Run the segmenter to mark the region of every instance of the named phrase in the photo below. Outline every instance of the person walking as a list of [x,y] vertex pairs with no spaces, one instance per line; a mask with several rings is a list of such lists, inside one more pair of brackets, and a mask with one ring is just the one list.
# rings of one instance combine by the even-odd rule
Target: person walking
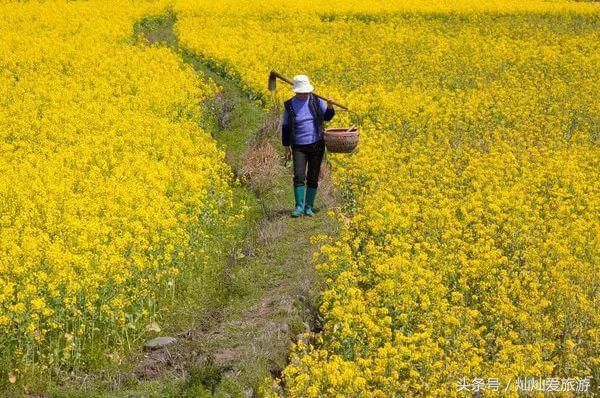
[[282,125],[282,144],[285,148],[285,160],[293,159],[294,173],[293,180],[295,203],[295,208],[292,213],[293,218],[303,215],[314,216],[314,201],[317,192],[320,169],[325,149],[324,136],[324,122],[332,119],[335,113],[331,99],[323,100],[312,94],[314,88],[306,75],[296,75],[293,79],[292,91],[296,94],[284,103],[284,109]]

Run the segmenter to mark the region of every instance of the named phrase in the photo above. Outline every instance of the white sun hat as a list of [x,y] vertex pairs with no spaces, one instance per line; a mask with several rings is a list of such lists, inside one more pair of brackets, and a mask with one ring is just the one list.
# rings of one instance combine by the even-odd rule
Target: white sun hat
[[304,75],[297,75],[293,77],[293,86],[292,91],[296,93],[309,93],[313,91],[314,87],[310,84],[308,76]]

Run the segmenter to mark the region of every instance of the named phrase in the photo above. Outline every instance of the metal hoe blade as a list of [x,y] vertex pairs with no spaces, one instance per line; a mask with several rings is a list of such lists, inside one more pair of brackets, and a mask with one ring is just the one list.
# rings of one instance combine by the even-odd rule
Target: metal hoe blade
[[276,89],[277,74],[273,71],[271,71],[269,75],[268,86],[269,91],[275,91]]

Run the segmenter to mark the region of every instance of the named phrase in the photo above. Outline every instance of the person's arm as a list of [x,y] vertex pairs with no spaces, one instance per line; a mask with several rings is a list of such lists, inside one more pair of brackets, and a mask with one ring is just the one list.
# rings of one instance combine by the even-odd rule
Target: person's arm
[[335,115],[335,111],[332,104],[330,99],[328,99],[326,103],[324,100],[320,100],[319,103],[323,112],[324,120],[326,121],[330,121],[333,117]]
[[289,147],[291,138],[291,127],[288,122],[288,117],[287,110],[284,109],[282,124],[282,145],[286,147]]

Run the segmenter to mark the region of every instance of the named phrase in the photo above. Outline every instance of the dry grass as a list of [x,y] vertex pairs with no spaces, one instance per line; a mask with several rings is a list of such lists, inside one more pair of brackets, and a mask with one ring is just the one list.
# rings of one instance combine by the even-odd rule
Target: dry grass
[[258,233],[258,237],[260,241],[267,242],[271,242],[278,238],[286,232],[286,227],[285,223],[282,218],[278,218],[271,220],[265,218],[259,225]]
[[243,182],[255,192],[259,197],[275,186],[276,182],[276,177],[280,172],[280,154],[269,141],[261,140],[252,144],[244,154],[243,159],[243,164],[240,171],[240,176]]
[[239,173],[241,178],[247,185],[251,189],[260,197],[276,185],[276,177],[282,172],[281,157],[281,153],[275,147],[273,143],[278,135],[281,122],[276,110],[271,110],[264,119],[262,126],[253,138],[243,156],[242,166]]
[[204,113],[210,116],[216,123],[219,132],[231,128],[231,121],[232,117],[231,114],[234,110],[235,104],[232,100],[226,97],[222,92],[218,92],[216,95],[203,101],[202,106]]

